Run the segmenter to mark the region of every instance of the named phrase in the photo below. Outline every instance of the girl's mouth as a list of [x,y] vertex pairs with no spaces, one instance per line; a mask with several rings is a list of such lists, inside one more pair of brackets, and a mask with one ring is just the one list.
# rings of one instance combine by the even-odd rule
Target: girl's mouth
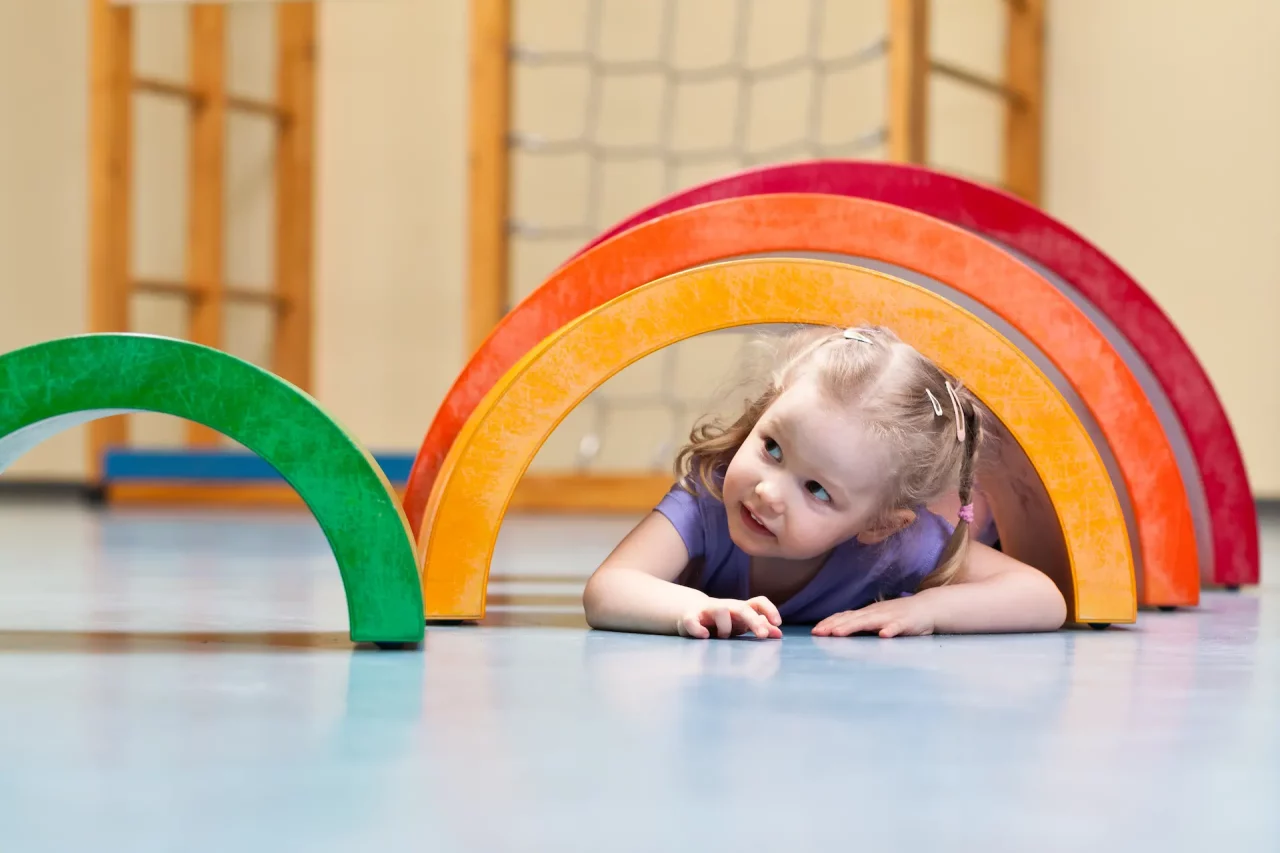
[[748,529],[760,535],[774,537],[774,535],[748,508],[745,504],[741,504],[741,516],[744,523]]

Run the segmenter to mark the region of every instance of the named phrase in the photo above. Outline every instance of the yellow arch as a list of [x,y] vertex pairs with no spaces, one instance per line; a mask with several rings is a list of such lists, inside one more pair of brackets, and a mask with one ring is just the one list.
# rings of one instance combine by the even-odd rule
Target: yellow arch
[[452,446],[433,489],[418,542],[426,619],[482,619],[489,565],[502,518],[519,479],[554,428],[588,394],[631,363],[672,343],[714,330],[746,325],[784,323],[888,326],[969,386],[999,420],[1010,438],[1006,461],[1015,472],[1019,457],[1029,463],[1027,477],[984,477],[1006,549],[1045,571],[1062,586],[1076,622],[1122,623],[1136,620],[1134,564],[1119,501],[1099,455],[1068,404],[1035,365],[1002,336],[969,312],[918,286],[890,276],[842,264],[812,260],[774,259],[727,262],[679,273],[627,292],[561,328],[524,356],[484,397]]

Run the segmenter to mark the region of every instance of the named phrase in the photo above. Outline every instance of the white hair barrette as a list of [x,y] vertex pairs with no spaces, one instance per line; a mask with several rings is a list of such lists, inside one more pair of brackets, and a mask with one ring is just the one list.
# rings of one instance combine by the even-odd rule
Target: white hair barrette
[[946,388],[951,398],[953,404],[957,428],[957,435],[958,441],[964,442],[966,433],[962,407],[957,393],[949,381],[946,381]]
[[852,340],[867,344],[871,344],[872,343],[871,339],[855,329],[851,328],[848,328],[843,331],[843,336],[845,339]]

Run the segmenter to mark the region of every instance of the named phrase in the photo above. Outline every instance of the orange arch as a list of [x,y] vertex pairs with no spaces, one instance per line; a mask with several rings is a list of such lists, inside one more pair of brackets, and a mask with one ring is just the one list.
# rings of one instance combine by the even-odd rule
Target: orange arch
[[1016,258],[976,235],[913,211],[865,199],[807,194],[738,197],[690,208],[650,221],[618,235],[565,264],[505,317],[461,372],[441,406],[423,442],[408,482],[404,508],[415,530],[420,529],[425,505],[443,460],[467,417],[496,380],[544,337],[572,319],[641,284],[677,271],[739,255],[773,251],[827,252],[868,257],[911,270],[941,282],[985,305],[1036,344],[1070,382],[1097,422],[1120,467],[1133,509],[1142,571],[1141,602],[1148,605],[1191,605],[1199,602],[1199,576],[1194,528],[1186,492],[1173,450],[1138,381],[1108,341],[1070,299]]
[[[419,539],[425,612],[428,619],[474,619],[483,617],[488,570],[501,521],[519,479],[555,426],[590,392],[630,364],[663,347],[708,331],[746,325],[783,323],[887,325],[965,383],[986,404],[1030,462],[1034,474],[1002,491],[995,477],[992,504],[999,525],[1010,534],[1007,550],[1047,571],[1063,589],[1075,620],[1094,622],[1132,622],[1136,617],[1136,591],[1132,556],[1119,501],[1098,452],[1068,404],[1041,371],[1010,342],[967,311],[915,284],[843,264],[804,260],[734,261],[684,272],[631,289],[555,331],[525,355],[490,388],[452,444],[431,493]],[[1034,517],[1038,488],[1042,486],[1047,516]],[[1046,544],[1060,524],[1061,558]]]

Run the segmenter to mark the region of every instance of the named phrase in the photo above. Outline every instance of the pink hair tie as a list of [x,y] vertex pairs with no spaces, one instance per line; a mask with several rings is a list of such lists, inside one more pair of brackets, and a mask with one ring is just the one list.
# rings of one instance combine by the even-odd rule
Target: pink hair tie
[[963,506],[959,509],[959,519],[970,525],[974,523],[975,514],[973,504],[971,503]]

